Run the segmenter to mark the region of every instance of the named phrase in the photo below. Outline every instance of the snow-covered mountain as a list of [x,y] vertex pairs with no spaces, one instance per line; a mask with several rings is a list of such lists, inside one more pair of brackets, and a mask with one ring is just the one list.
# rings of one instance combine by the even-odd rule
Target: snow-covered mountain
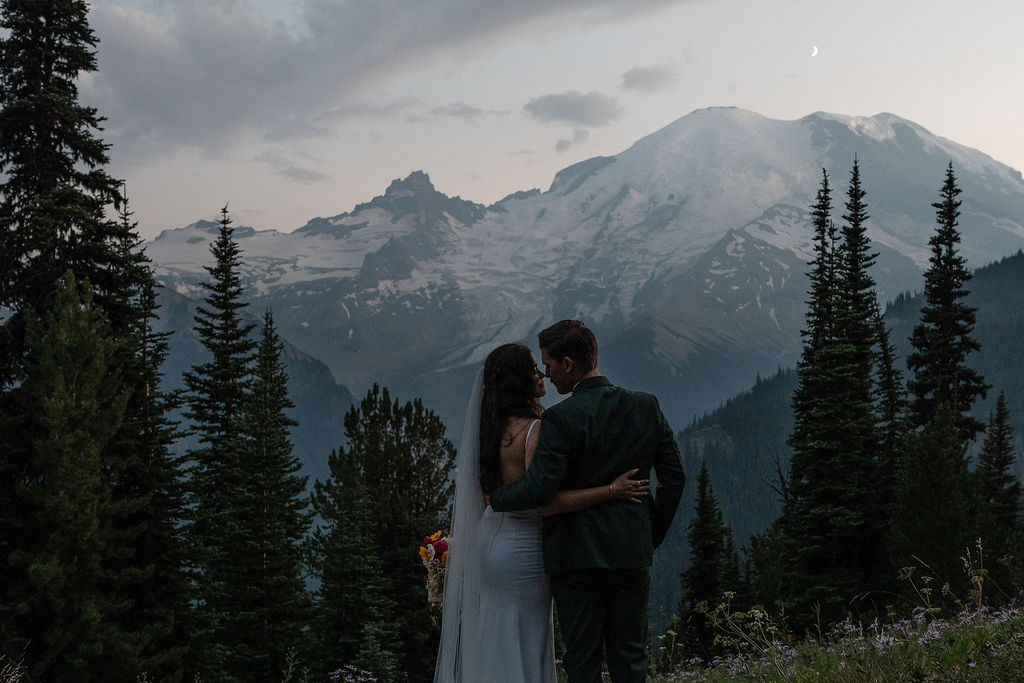
[[[315,219],[291,233],[238,228],[248,294],[259,309],[270,305],[283,337],[329,366],[335,378],[358,397],[376,380],[402,399],[419,396],[459,434],[466,392],[477,364],[498,343],[521,340],[533,347],[537,330],[561,318],[580,317],[596,330],[601,345],[601,369],[620,384],[656,391],[675,426],[751,385],[755,377],[792,363],[798,354],[811,236],[807,213],[825,169],[830,173],[838,224],[851,165],[858,159],[870,215],[869,233],[880,255],[875,274],[883,298],[920,285],[939,189],[951,160],[962,190],[962,252],[975,267],[1024,248],[1024,181],[1020,173],[980,152],[936,136],[912,122],[887,113],[868,118],[816,113],[795,121],[774,120],[740,109],[719,108],[694,111],[615,156],[593,158],[559,171],[548,191],[517,192],[489,207],[438,193],[422,171],[393,182],[384,194],[335,217]],[[146,248],[163,282],[185,296],[199,296],[216,224],[204,222],[163,233]]]

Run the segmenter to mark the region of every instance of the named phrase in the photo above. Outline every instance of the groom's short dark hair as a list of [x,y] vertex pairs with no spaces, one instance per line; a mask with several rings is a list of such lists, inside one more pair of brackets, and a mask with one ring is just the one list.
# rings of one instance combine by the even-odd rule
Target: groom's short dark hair
[[538,333],[538,340],[540,348],[547,351],[549,356],[559,359],[566,357],[570,357],[581,372],[588,372],[596,368],[598,356],[598,344],[594,333],[579,320],[563,320],[554,324]]

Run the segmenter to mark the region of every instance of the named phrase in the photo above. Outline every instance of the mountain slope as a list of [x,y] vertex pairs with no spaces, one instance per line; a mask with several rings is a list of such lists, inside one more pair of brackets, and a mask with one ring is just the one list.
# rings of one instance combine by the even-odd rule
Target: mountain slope
[[[749,111],[721,108],[694,111],[615,156],[590,159],[558,172],[548,191],[517,192],[489,207],[439,194],[420,171],[392,183],[383,194],[338,216],[314,219],[293,233],[236,231],[246,268],[244,284],[256,307],[272,306],[283,337],[326,364],[337,379],[359,393],[378,380],[402,398],[419,396],[443,417],[457,439],[464,410],[462,402],[477,365],[491,348],[507,340],[535,344],[535,332],[557,319],[579,316],[595,329],[602,344],[601,367],[615,381],[658,392],[670,420],[677,426],[795,358],[803,301],[802,272],[810,254],[806,208],[813,200],[824,167],[830,171],[839,207],[852,159],[859,159],[870,212],[869,233],[880,253],[879,289],[887,299],[912,286],[927,258],[927,240],[935,224],[932,207],[948,161],[953,160],[962,189],[964,252],[976,267],[1024,246],[1024,182],[1019,173],[978,152],[933,135],[916,124],[886,113],[869,118],[817,113],[796,121],[772,120]],[[196,296],[213,224],[201,223],[164,233],[147,247],[162,281],[182,294]]]

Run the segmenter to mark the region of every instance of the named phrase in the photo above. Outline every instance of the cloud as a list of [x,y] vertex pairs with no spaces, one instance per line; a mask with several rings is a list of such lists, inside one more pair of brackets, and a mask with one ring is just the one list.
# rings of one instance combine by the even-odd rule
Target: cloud
[[534,98],[523,107],[535,119],[544,121],[563,122],[578,126],[598,127],[608,125],[622,116],[623,112],[617,99],[597,92],[581,93],[577,91],[570,91],[559,94],[550,94]]
[[346,119],[365,118],[379,119],[384,118],[392,119],[416,117],[416,113],[410,113],[422,103],[418,98],[410,97],[402,97],[383,103],[361,102],[349,104],[326,111],[316,116],[315,120],[319,123],[332,123]]
[[381,83],[390,76],[428,64],[440,57],[489,47],[499,38],[511,38],[526,31],[554,31],[569,16],[594,22],[614,20],[690,0],[522,0],[450,0],[441,4],[416,0],[376,0],[365,2],[340,2],[336,0],[295,0],[282,5],[281,16],[269,17],[261,0],[175,0],[171,2],[138,3],[133,0],[92,0],[89,20],[98,37],[98,74],[83,83],[82,99],[108,118],[105,138],[114,145],[130,144],[132,156],[146,156],[186,145],[207,150],[228,149],[241,136],[265,138],[269,132],[290,128],[314,131],[328,120],[324,115],[342,113],[365,97],[368,87]]
[[560,139],[556,142],[556,152],[564,152],[579,144],[583,144],[589,140],[590,134],[589,130],[580,128],[578,128],[573,130],[573,139],[569,140],[564,138]]
[[671,68],[666,66],[644,67],[637,66],[632,68],[622,75],[622,87],[628,90],[636,90],[646,92],[652,92],[669,88],[679,80],[678,74]]
[[330,176],[314,169],[303,168],[288,158],[279,150],[270,150],[257,156],[254,161],[267,165],[275,174],[304,185],[329,181]]
[[459,118],[470,120],[478,118],[485,113],[482,109],[461,102],[457,102],[441,107],[436,107],[430,111],[433,116]]

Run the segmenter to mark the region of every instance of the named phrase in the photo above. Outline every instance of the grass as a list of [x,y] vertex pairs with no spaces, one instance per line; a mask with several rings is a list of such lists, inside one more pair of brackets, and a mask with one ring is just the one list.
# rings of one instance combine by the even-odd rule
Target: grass
[[16,683],[22,678],[22,674],[24,670],[22,666],[18,663],[13,662],[3,655],[0,655],[0,683]]
[[1024,611],[1012,604],[993,611],[983,607],[963,610],[952,618],[943,618],[922,607],[909,618],[863,625],[849,620],[839,624],[819,642],[812,641],[793,644],[767,623],[764,613],[716,611],[722,642],[731,648],[733,654],[706,662],[695,659],[679,663],[668,673],[654,676],[655,683],[744,681],[797,682],[805,681],[854,682],[928,681],[1024,681]]

